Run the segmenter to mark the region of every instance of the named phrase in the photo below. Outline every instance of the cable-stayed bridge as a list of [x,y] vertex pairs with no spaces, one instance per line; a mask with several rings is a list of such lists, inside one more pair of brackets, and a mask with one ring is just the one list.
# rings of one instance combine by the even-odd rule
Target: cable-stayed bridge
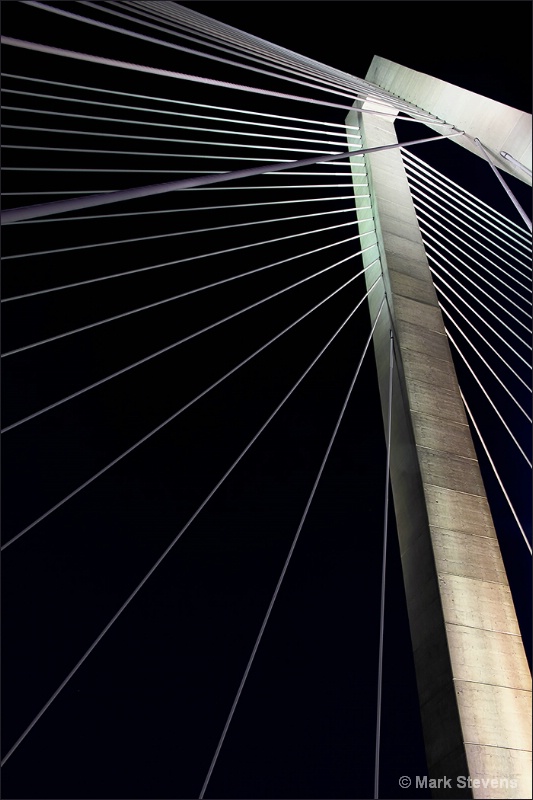
[[[401,152],[457,369],[512,589],[519,598],[530,559],[530,309],[530,229],[485,163],[507,215],[432,165],[430,151],[453,147],[462,135],[432,115],[368,83],[169,3],[27,3],[12,6],[3,23],[4,529],[5,634],[4,765],[10,794],[102,796],[118,785],[125,796],[233,796],[245,782],[269,796],[343,796],[350,781],[375,788],[376,725],[390,699],[386,656],[378,677],[380,647],[395,626],[390,599],[383,618],[381,585],[387,452],[384,442],[366,299],[383,290],[381,275],[365,285],[365,275],[379,264],[367,158],[360,155],[362,131],[344,121],[354,105],[374,120],[395,114]],[[390,555],[385,597],[403,604],[398,553]],[[509,184],[528,167],[512,152],[497,161]],[[69,765],[58,782],[57,731]],[[400,668],[393,696],[414,685]],[[335,752],[336,773],[323,767],[326,748]],[[404,605],[395,633],[407,639]],[[261,745],[241,749],[259,728]],[[79,781],[98,752],[94,773]],[[412,742],[421,738],[414,710]]]

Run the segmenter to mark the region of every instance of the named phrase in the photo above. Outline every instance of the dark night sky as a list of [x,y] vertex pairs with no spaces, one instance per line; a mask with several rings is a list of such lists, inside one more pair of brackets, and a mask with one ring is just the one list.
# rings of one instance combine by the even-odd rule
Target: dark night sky
[[[4,798],[197,798],[368,334],[368,313],[361,308],[4,767]],[[361,798],[372,797],[385,458],[384,438],[373,360],[367,357],[206,794],[209,798]],[[3,754],[11,746],[351,310],[362,289],[358,281],[217,388],[3,552]],[[9,539],[353,274],[353,261],[344,266],[12,431],[3,436],[3,536]],[[531,112],[531,5],[526,2],[271,2],[196,2],[183,5],[363,78],[374,53]],[[321,255],[299,262],[5,359],[3,370],[3,422],[4,426],[324,266]],[[4,305],[4,351],[304,250],[298,239],[199,262]],[[385,641],[381,797],[399,797],[398,777],[426,773],[397,542],[391,512]],[[294,232],[295,225],[277,223],[239,231],[183,237],[4,262],[4,296],[174,259]],[[265,77],[215,66],[100,31],[92,39],[81,26],[16,2],[2,3],[3,34],[143,63],[260,86]],[[193,85],[4,49],[2,72],[189,100],[304,116],[307,107],[228,92],[217,96]],[[170,214],[112,221],[35,224],[4,230],[4,254],[168,232]],[[514,219],[514,211],[487,166],[447,142],[416,152]],[[530,557],[497,499],[502,546],[527,649],[530,645]],[[59,174],[53,187],[100,189],[168,180],[165,175]],[[248,211],[200,213],[185,210],[178,219],[185,229],[252,220]],[[516,458],[504,456],[526,524],[531,534],[531,482]],[[258,201],[258,192],[244,191],[185,194],[183,206]],[[49,184],[49,174],[4,172],[3,192]],[[76,121],[10,112],[16,124],[76,127]],[[174,196],[141,204],[121,204],[120,211],[173,208]],[[87,156],[51,155],[49,164],[96,166]],[[80,148],[80,138],[47,135],[38,142]],[[28,133],[4,130],[2,143],[37,142]],[[316,111],[321,119],[342,123],[344,111]],[[44,199],[5,195],[5,207]],[[311,213],[310,204],[264,215]],[[45,164],[23,150],[16,164]],[[85,16],[94,12],[84,4],[60,4]],[[286,82],[272,82],[273,89],[305,93]],[[529,190],[512,182],[523,203],[530,205]],[[113,170],[118,159],[103,156],[98,163]],[[349,256],[353,243],[339,246],[338,258]],[[289,196],[269,190],[268,200]],[[2,105],[16,105],[6,92]],[[324,209],[344,206],[334,199]]]

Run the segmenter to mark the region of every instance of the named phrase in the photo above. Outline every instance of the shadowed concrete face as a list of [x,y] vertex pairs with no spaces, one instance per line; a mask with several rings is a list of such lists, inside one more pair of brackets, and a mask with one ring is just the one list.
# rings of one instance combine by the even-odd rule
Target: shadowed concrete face
[[[365,189],[356,185],[362,179],[354,177],[356,207],[363,231],[375,229],[376,245],[363,255],[365,266],[380,258],[365,276],[369,287],[383,270],[383,280],[368,299],[373,322],[385,292],[387,312],[381,314],[373,335],[384,422],[387,418],[389,330],[394,332],[396,367],[393,391],[391,454],[391,476],[429,773],[432,778],[451,777],[451,786],[433,790],[434,797],[531,798],[531,678],[502,559],[460,393],[444,327],[399,148],[365,156],[373,211],[363,210]],[[395,112],[384,118],[352,110],[345,121],[360,128],[363,148],[397,142],[393,121]],[[473,779],[473,788],[461,787],[460,776]],[[354,175],[362,169],[353,162]],[[348,138],[357,147],[358,140]]]

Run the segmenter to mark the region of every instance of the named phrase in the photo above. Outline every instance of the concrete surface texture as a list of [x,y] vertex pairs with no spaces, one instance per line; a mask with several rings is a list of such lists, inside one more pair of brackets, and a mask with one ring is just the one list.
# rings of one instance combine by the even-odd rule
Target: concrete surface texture
[[[383,415],[387,420],[390,330],[394,334],[395,368],[392,409],[391,476],[429,774],[433,778],[451,777],[451,788],[446,783],[432,792],[434,797],[531,798],[531,679],[502,558],[462,400],[399,148],[365,156],[372,210],[364,210],[366,187],[359,186],[360,160],[352,159],[355,199],[362,233],[376,229],[374,246],[363,255],[365,265],[374,264],[365,276],[369,287],[382,272],[383,279],[368,298],[373,322],[385,294],[387,300],[373,336]],[[388,86],[433,114],[446,115],[459,96],[461,110],[467,102],[458,88],[452,93],[425,75],[420,92],[410,84],[404,87],[403,68],[375,58],[366,80],[383,82],[382,73],[386,67],[392,74]],[[362,147],[396,143],[393,106],[389,116],[361,114],[359,100],[345,121],[360,128]],[[474,113],[471,125],[486,142],[485,122],[491,130],[492,117],[479,124]],[[459,777],[469,777],[473,785],[460,786]],[[462,125],[468,120],[458,115],[454,121]],[[349,137],[350,145],[359,146],[359,140]],[[480,109],[485,97],[472,107]]]
[[[449,123],[466,134],[455,141],[480,156],[480,151],[474,140],[476,137],[480,139],[498,168],[531,185],[532,177],[500,155],[501,151],[505,151],[531,171],[532,163],[532,134],[531,115],[485,97],[400,65],[375,55],[366,78],[370,82],[380,87]],[[441,134],[444,129],[437,125],[428,125]]]

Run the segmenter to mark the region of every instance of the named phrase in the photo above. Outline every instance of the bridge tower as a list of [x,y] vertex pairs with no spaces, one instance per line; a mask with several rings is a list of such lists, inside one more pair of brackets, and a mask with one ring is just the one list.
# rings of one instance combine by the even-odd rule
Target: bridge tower
[[[503,561],[458,383],[443,320],[432,279],[400,150],[396,148],[365,155],[373,211],[357,210],[363,232],[376,226],[376,246],[364,254],[365,266],[379,255],[379,260],[365,275],[370,287],[382,270],[384,282],[369,298],[371,318],[375,320],[384,293],[387,313],[381,314],[374,333],[374,345],[384,420],[388,418],[389,343],[392,330],[396,357],[392,407],[391,478],[429,775],[432,779],[452,779],[433,791],[435,797],[531,797],[531,678]],[[377,88],[376,95],[355,103],[345,122],[360,127],[363,148],[397,143],[394,125],[400,99],[436,116],[434,130],[451,132],[442,121],[465,133],[452,140],[485,157],[476,140],[480,140],[496,165],[531,184],[526,171],[500,155],[503,150],[530,169],[532,116],[375,56],[365,79]],[[360,108],[385,110],[387,92],[390,98],[390,116],[361,113]],[[462,785],[461,776],[472,778],[472,787]]]

